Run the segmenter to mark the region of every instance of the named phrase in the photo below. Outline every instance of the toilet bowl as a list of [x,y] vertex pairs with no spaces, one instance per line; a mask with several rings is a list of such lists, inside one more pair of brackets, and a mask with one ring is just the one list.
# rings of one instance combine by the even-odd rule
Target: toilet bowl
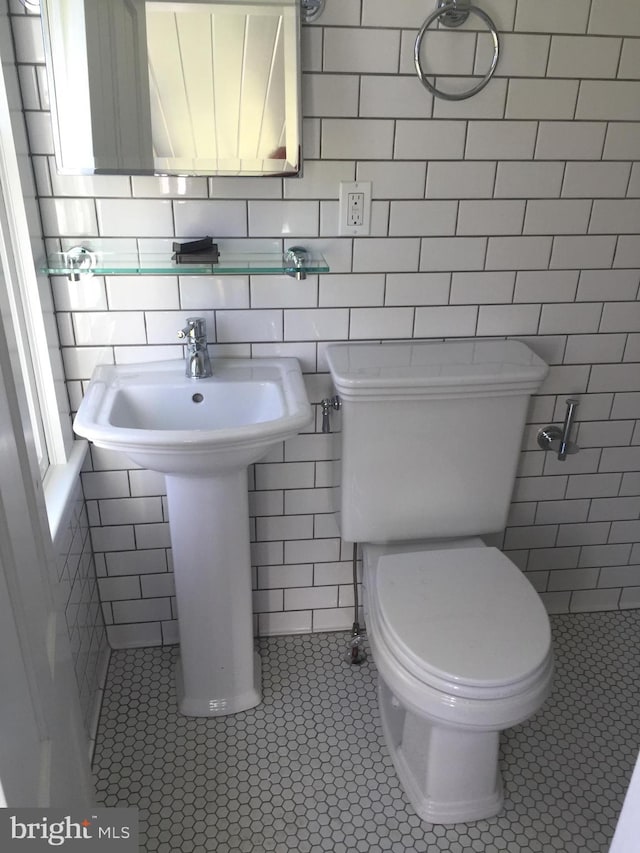
[[498,755],[499,732],[526,719],[538,710],[550,691],[553,667],[549,621],[539,597],[517,567],[500,552],[475,541],[447,543],[446,548],[394,549],[363,545],[364,608],[368,635],[379,676],[379,703],[383,731],[397,774],[418,816],[432,823],[453,823],[491,817],[501,810],[503,797]]

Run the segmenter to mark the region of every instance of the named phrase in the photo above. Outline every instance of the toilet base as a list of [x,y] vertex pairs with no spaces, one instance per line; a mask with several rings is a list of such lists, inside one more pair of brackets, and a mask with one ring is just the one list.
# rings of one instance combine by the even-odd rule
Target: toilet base
[[491,817],[500,812],[503,802],[502,781],[498,766],[499,732],[476,730],[445,726],[418,715],[402,707],[379,675],[379,706],[384,737],[400,781],[418,816],[428,822],[436,824],[449,824],[470,822]]

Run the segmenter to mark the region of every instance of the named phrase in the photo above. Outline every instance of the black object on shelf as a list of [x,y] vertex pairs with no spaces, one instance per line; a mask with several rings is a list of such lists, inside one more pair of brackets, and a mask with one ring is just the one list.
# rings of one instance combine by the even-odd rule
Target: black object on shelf
[[213,247],[217,250],[217,244],[214,244],[212,237],[207,236],[203,238],[181,242],[175,241],[174,240],[172,248],[175,254],[183,254],[199,252]]
[[174,242],[173,245],[174,254],[171,259],[179,264],[209,263],[214,264],[218,263],[219,257],[218,245],[212,241],[212,237],[206,237],[198,240],[183,242]]

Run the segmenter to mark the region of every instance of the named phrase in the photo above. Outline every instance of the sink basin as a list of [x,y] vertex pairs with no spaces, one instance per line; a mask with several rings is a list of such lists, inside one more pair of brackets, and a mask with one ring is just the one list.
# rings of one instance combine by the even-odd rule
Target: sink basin
[[254,652],[247,466],[265,455],[273,445],[294,435],[313,420],[298,361],[292,357],[267,359],[220,359],[214,362],[213,376],[203,379],[186,378],[183,360],[118,366],[98,365],[74,421],[74,430],[104,449],[124,452],[135,463],[165,474],[180,638],[180,658],[175,675],[180,711],[189,716],[218,716],[245,710],[260,702],[260,657]]
[[189,474],[193,476],[208,476],[218,470],[249,464],[264,455],[272,445],[298,432],[310,423],[312,416],[298,362],[292,358],[267,359],[220,359],[215,361],[214,375],[205,379],[192,380],[184,375],[184,360],[127,365],[99,365],[95,370],[74,422],[74,430],[100,447],[123,452],[139,465],[168,474]]

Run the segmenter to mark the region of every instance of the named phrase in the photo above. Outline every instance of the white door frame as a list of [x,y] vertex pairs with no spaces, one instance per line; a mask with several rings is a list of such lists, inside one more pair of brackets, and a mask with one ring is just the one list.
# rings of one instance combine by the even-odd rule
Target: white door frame
[[[7,283],[21,264],[33,264],[30,242],[17,241],[9,225],[18,214],[25,215],[13,140],[11,136],[6,96],[0,104],[0,326],[0,793],[9,806],[89,806],[94,798],[89,762],[88,739],[83,723],[67,628],[57,581],[55,559],[46,513],[22,378]],[[32,327],[23,326],[18,333],[28,335]],[[0,90],[5,93],[0,65]]]
[[0,683],[0,780],[8,805],[89,805],[93,799],[87,736],[84,730],[64,614],[60,613],[54,597],[55,559],[44,512],[41,487],[36,491],[38,470],[23,422],[25,411],[19,400],[21,388],[13,377],[17,355],[14,345],[11,318],[7,316],[7,295],[4,279],[0,268]]

